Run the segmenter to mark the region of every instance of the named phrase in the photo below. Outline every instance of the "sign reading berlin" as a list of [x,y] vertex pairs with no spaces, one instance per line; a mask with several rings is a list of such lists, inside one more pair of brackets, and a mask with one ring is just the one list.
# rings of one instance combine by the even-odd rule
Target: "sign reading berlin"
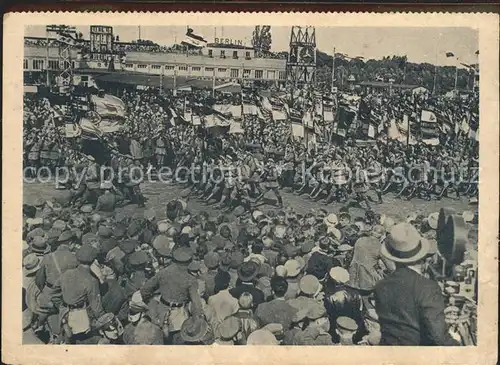
[[244,45],[242,40],[236,40],[228,38],[215,38],[214,41],[214,43],[221,45],[235,45],[242,46]]

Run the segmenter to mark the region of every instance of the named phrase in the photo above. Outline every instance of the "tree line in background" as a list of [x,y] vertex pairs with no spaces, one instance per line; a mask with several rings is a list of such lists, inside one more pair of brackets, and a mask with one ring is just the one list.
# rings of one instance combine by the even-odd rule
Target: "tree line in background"
[[[436,73],[436,66],[429,63],[416,63],[408,62],[407,56],[384,56],[382,60],[370,59],[366,61],[358,58],[352,59],[337,57],[335,61],[335,86],[342,90],[349,88],[349,77],[357,82],[370,81],[391,82],[399,84],[422,86],[437,93],[442,94],[455,89],[455,77],[456,69],[452,66],[439,66]],[[255,26],[252,39],[252,44],[258,57],[265,56],[270,52],[272,41],[271,26]],[[331,87],[332,55],[317,50],[316,65],[317,65],[316,78],[317,83],[327,89]],[[457,88],[461,90],[473,90],[474,71],[469,69],[458,69]],[[287,59],[288,52],[274,53]]]
[[[380,60],[345,59],[337,57],[335,61],[335,85],[341,89],[346,89],[349,84],[348,79],[352,75],[356,82],[370,81],[391,82],[395,84],[402,84],[422,86],[432,91],[434,86],[434,80],[436,83],[436,93],[445,93],[454,89],[455,85],[455,67],[451,66],[439,66],[437,69],[437,76],[435,81],[436,71],[436,66],[429,63],[416,63],[408,62],[406,56],[387,56]],[[321,85],[327,86],[331,85],[332,56],[318,50],[317,53],[317,65],[316,80]],[[466,69],[458,69],[457,89],[462,90],[472,90],[473,86],[474,71]]]

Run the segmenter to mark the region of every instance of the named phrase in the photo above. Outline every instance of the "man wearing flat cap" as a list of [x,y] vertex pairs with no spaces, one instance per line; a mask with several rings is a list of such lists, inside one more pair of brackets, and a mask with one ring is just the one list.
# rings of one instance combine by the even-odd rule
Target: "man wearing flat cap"
[[436,281],[425,278],[422,273],[422,265],[429,250],[429,242],[421,236],[417,229],[408,223],[400,223],[392,227],[387,238],[383,243],[381,253],[387,258],[395,262],[396,270],[375,285],[376,310],[379,317],[382,335],[380,345],[433,345],[437,346],[456,345],[449,335],[444,316],[445,302],[440,288]]
[[198,316],[203,314],[203,309],[200,297],[198,291],[198,280],[189,273],[188,269],[189,265],[193,258],[193,253],[191,249],[187,247],[179,247],[174,249],[172,256],[174,261],[170,266],[162,269],[154,276],[145,283],[141,290],[141,294],[146,302],[152,297],[156,290],[159,290],[161,296],[160,303],[170,309],[169,332],[175,332],[179,331],[184,320],[187,319],[187,306],[190,301],[193,315]]
[[[57,239],[57,249],[53,252],[43,257],[40,268],[37,272],[36,277],[37,286],[42,290],[40,301],[42,304],[42,309],[45,308],[44,312],[50,313],[54,307],[57,308],[61,305],[61,292],[55,287],[62,274],[71,269],[77,268],[78,262],[74,253],[70,251],[70,245],[73,235],[71,231],[63,231]],[[46,319],[46,315],[42,315],[39,319],[41,324]]]
[[[86,321],[95,320],[105,313],[102,305],[98,279],[94,277],[91,271],[91,266],[98,255],[98,250],[89,245],[84,245],[76,252],[76,257],[78,261],[78,267],[64,271],[55,287],[59,287],[62,293],[63,307],[61,315],[68,320],[68,324],[72,331],[79,329],[84,330]],[[74,316],[77,322],[72,323],[70,322],[72,312],[78,313],[78,316]],[[84,310],[87,314],[87,320],[81,318]],[[68,313],[69,317],[64,314]]]

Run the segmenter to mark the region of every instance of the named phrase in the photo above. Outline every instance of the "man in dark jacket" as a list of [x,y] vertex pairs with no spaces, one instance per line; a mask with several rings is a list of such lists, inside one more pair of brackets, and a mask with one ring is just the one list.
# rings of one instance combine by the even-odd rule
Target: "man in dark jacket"
[[382,254],[396,263],[397,268],[392,274],[378,282],[375,287],[376,308],[379,318],[382,335],[380,345],[386,345],[441,346],[448,345],[456,345],[449,334],[444,315],[445,303],[440,287],[436,282],[424,277],[421,271],[422,263],[429,249],[428,241],[421,237],[418,231],[411,225],[406,222],[393,226],[388,237],[382,246]]

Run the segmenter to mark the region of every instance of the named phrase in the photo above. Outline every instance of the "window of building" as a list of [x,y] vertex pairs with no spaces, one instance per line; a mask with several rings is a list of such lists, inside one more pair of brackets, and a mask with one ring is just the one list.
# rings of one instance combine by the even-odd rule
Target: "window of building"
[[243,77],[246,78],[250,77],[251,71],[252,70],[246,69],[244,70],[243,71]]
[[273,70],[268,70],[267,73],[267,79],[275,79],[275,71]]
[[246,51],[246,56],[245,54],[246,59],[250,59],[251,58],[250,51]]
[[279,71],[279,79],[281,80],[285,80],[286,78],[286,72],[284,71]]
[[193,66],[191,67],[192,71],[201,71],[201,67]]
[[179,66],[179,70],[182,71],[187,71],[188,69],[188,67],[186,66]]
[[237,69],[231,69],[230,76],[232,78],[238,78],[239,76],[239,70]]
[[75,61],[71,61],[72,66],[73,70],[76,66]]
[[166,68],[164,69],[169,70],[174,70],[175,67],[172,65],[168,65],[164,67]]
[[220,56],[222,57],[220,58],[225,58],[225,50],[221,50]]
[[133,64],[127,63],[125,65],[126,68],[133,68]]
[[81,81],[89,81],[89,76],[85,75],[81,76]]
[[23,69],[28,69],[28,61],[29,60],[25,59],[23,61]]
[[233,51],[233,59],[237,59],[238,57],[238,52],[237,51]]
[[263,78],[263,70],[255,70],[255,78],[259,79]]
[[208,51],[208,57],[213,57],[213,50],[211,49],[209,50]]
[[213,72],[214,70],[214,68],[212,67],[205,67],[205,71],[208,72]]
[[147,67],[147,65],[138,65],[138,68],[141,69],[146,69]]
[[37,59],[33,60],[33,69],[38,70],[42,70],[44,67],[44,60],[35,60]]
[[49,59],[48,64],[49,69],[56,70],[54,69],[59,69],[59,62],[56,60],[50,60]]
[[226,68],[218,68],[218,72],[223,73],[225,73],[227,71]]
[[161,66],[159,65],[152,65],[151,68],[157,70],[161,69]]

